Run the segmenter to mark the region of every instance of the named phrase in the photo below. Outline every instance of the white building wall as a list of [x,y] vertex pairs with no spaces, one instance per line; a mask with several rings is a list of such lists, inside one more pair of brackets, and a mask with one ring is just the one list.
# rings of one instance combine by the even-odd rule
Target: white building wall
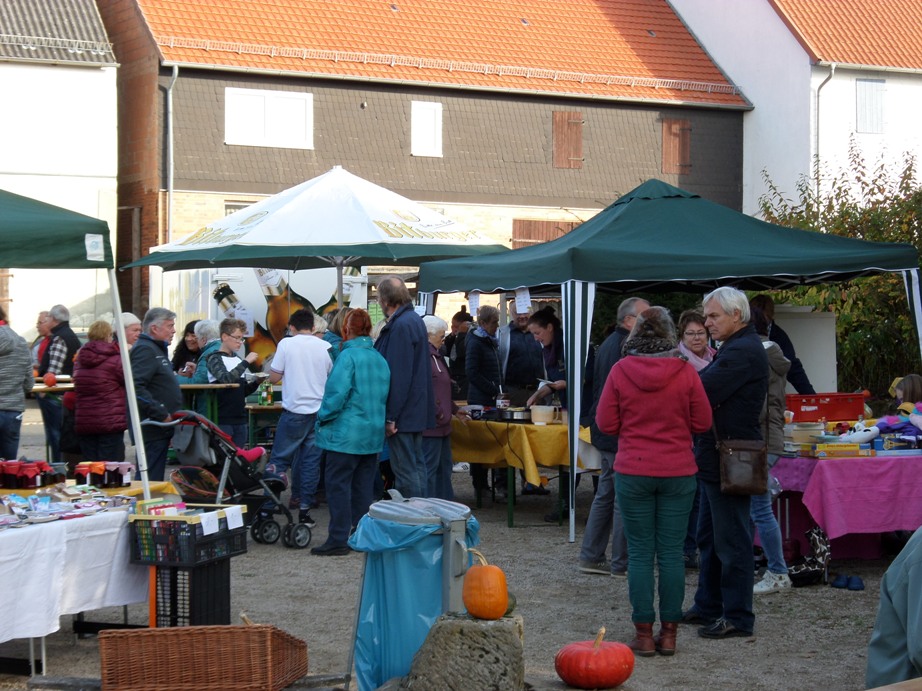
[[792,196],[799,176],[810,173],[812,161],[810,67],[806,54],[766,0],[668,0],[711,57],[753,105],[754,109],[744,115],[743,212],[755,216],[759,210],[759,198],[768,191],[761,172],[766,171],[773,183],[787,196]]
[[[117,208],[117,116],[116,72],[114,67],[84,67],[12,63],[0,63],[0,79],[5,107],[0,108],[0,188],[107,221],[111,232],[110,238],[114,249]],[[111,318],[112,307],[107,272],[91,270],[24,270],[11,267],[14,271],[10,281],[10,321],[13,328],[28,339],[35,337],[35,319],[38,312],[58,303],[71,307],[74,326],[79,331],[97,318]]]
[[[922,161],[922,137],[918,123],[922,107],[922,75],[879,70],[842,68],[837,66],[833,77],[820,92],[819,131],[819,146],[821,167],[835,173],[850,170],[848,157],[850,143],[853,137],[869,171],[875,171],[882,162],[895,179],[902,169],[906,152]],[[857,112],[858,106],[857,81],[861,79],[880,79],[885,81],[883,100],[883,131],[879,133],[857,132]],[[830,66],[818,66],[814,68],[813,90],[830,74]]]

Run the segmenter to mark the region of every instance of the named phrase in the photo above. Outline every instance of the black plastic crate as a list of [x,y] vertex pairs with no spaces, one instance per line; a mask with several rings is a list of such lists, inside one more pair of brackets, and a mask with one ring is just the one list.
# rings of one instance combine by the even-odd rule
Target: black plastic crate
[[230,559],[223,559],[189,569],[173,567],[156,567],[156,627],[168,627],[210,625],[229,625],[231,621],[230,588]]
[[162,566],[193,567],[229,558],[247,552],[247,530],[245,525],[229,530],[222,511],[218,519],[219,531],[205,536],[199,516],[148,516],[134,515],[129,517],[132,531],[130,563]]

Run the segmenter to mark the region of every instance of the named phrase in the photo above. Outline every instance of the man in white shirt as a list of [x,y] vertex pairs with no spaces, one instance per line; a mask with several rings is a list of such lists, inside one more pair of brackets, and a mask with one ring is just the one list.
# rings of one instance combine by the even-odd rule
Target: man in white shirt
[[300,501],[299,522],[314,528],[315,522],[309,513],[318,487],[321,450],[314,443],[316,415],[320,407],[327,379],[333,365],[328,352],[331,344],[313,335],[314,315],[309,309],[299,309],[290,316],[288,327],[290,337],[280,341],[271,364],[269,381],[274,384],[284,379],[282,391],[282,412],[276,430],[270,461],[266,468],[267,473],[282,474],[290,468],[300,476]]

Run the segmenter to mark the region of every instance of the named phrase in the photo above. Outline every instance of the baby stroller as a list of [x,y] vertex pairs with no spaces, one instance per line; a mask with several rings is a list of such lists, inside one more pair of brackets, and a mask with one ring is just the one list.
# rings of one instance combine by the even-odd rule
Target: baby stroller
[[[266,451],[260,447],[247,450],[238,448],[227,434],[206,418],[192,411],[177,411],[170,422],[153,424],[176,427],[172,443],[181,465],[171,473],[170,480],[178,489],[184,501],[241,504],[246,505],[251,537],[258,543],[273,544],[281,537],[286,547],[304,549],[311,543],[312,535],[310,527],[294,520],[288,508],[282,504],[279,496],[288,486],[287,476],[264,474]],[[286,522],[284,530],[275,517],[282,513]]]

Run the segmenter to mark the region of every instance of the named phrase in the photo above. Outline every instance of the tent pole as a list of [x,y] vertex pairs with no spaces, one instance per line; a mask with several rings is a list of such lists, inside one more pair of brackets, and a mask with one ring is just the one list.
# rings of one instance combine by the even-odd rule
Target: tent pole
[[337,298],[337,307],[341,309],[343,306],[343,279],[344,261],[342,257],[334,257],[337,277],[337,290],[336,294]]
[[922,286],[920,286],[920,277],[919,268],[905,270],[903,273],[904,283],[907,294],[910,314],[914,324],[920,349],[920,353],[922,353]]
[[128,405],[130,422],[134,439],[138,469],[141,478],[143,495],[146,501],[151,498],[148,476],[147,463],[140,423],[140,417],[126,340],[125,332],[121,317],[122,313],[122,308],[117,285],[115,270],[110,268],[108,272],[114,312],[115,312],[114,325],[118,337]]

